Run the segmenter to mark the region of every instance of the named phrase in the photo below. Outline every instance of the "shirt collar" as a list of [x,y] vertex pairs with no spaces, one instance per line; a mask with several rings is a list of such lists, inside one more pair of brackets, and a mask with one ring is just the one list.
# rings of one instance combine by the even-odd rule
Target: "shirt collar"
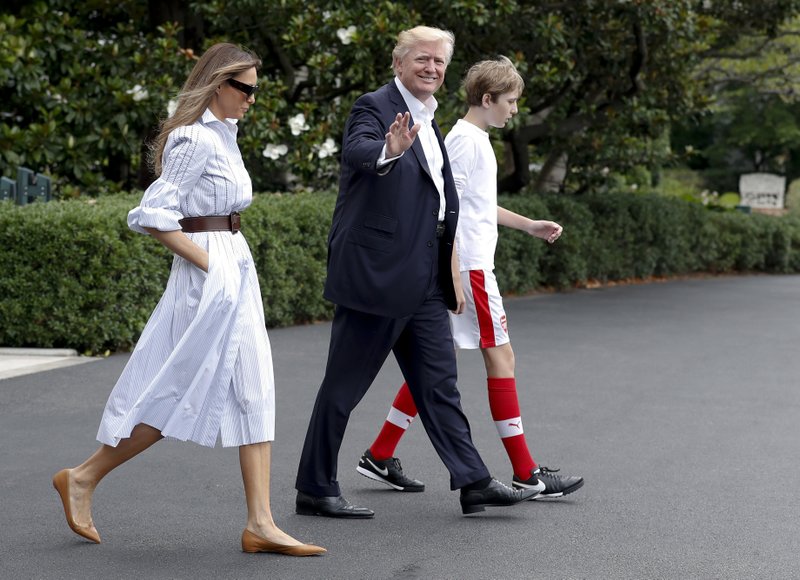
[[203,124],[208,124],[216,122],[221,124],[232,133],[235,135],[238,130],[238,119],[225,119],[224,121],[220,121],[208,107],[203,114],[201,120]]
[[413,119],[417,122],[421,121],[425,122],[429,122],[433,120],[435,112],[438,106],[438,103],[433,95],[423,102],[416,98],[402,83],[398,77],[395,77],[395,82],[400,92],[408,107]]

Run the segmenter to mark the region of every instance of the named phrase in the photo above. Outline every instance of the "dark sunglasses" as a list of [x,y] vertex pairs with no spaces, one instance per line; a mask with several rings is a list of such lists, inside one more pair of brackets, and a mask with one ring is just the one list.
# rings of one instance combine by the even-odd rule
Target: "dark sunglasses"
[[258,85],[250,85],[239,81],[234,79],[228,79],[227,82],[234,88],[243,93],[248,97],[249,97],[255,94],[259,88]]

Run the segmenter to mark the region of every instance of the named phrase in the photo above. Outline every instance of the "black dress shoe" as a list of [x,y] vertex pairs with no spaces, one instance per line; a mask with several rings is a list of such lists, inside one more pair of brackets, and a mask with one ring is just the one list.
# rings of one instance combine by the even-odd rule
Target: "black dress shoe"
[[539,492],[535,490],[515,490],[508,487],[494,478],[493,477],[488,486],[479,490],[461,490],[460,500],[463,515],[485,511],[485,506],[509,506],[526,500],[532,497]]
[[374,517],[374,512],[368,508],[356,506],[351,504],[342,496],[324,496],[320,497],[314,496],[298,491],[296,499],[296,513],[300,515],[312,515],[337,518],[366,519]]

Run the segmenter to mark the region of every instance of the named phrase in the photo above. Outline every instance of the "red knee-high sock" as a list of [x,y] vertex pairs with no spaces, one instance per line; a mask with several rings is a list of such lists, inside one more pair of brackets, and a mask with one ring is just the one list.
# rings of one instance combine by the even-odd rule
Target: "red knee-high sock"
[[380,432],[370,448],[372,455],[379,460],[385,460],[394,456],[395,449],[406,430],[418,413],[409,389],[408,385],[404,382],[395,399],[384,424]]
[[524,435],[517,394],[515,378],[494,378],[490,377],[487,379],[488,385],[488,393],[490,410],[497,429],[513,467],[514,474],[525,481],[531,476],[531,471],[538,466],[530,454]]

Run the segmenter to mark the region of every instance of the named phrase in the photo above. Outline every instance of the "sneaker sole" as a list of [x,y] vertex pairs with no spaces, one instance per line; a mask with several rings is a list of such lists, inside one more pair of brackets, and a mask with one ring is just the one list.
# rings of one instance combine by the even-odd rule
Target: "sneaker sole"
[[371,471],[358,465],[356,469],[358,473],[377,482],[382,483],[392,488],[397,491],[404,492],[409,492],[413,493],[418,492],[423,492],[425,488],[424,485],[419,487],[403,487],[392,483]]
[[550,499],[554,499],[559,498],[572,493],[576,491],[581,488],[585,484],[582,479],[581,481],[566,489],[561,492],[550,494],[541,493],[533,497],[532,500]]

